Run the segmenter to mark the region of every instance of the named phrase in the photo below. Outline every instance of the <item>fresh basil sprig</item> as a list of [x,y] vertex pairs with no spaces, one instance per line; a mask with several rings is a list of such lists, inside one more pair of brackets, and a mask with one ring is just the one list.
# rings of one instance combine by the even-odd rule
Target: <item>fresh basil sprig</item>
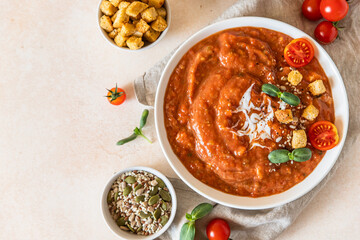
[[300,102],[300,99],[295,95],[291,93],[287,92],[281,92],[279,88],[272,84],[263,84],[262,87],[262,91],[267,94],[271,96],[280,98],[282,100],[290,105],[294,106],[298,106]]
[[134,133],[130,136],[121,140],[120,139],[117,143],[117,145],[122,145],[131,141],[135,139],[139,136],[143,137],[146,140],[150,143],[153,143],[142,133],[142,129],[145,125],[146,124],[149,113],[149,110],[145,109],[142,114],[140,121],[140,126],[135,128],[133,131]]
[[195,236],[195,221],[205,216],[211,212],[214,206],[208,203],[201,203],[192,210],[191,214],[187,213],[186,214],[186,218],[189,222],[186,223],[182,226],[180,234],[180,240],[193,240]]
[[291,152],[285,149],[280,149],[272,151],[268,156],[269,161],[273,163],[284,163],[290,160],[292,160],[298,162],[303,162],[308,160],[311,158],[312,154],[311,150],[308,148],[297,148],[299,149],[295,149]]

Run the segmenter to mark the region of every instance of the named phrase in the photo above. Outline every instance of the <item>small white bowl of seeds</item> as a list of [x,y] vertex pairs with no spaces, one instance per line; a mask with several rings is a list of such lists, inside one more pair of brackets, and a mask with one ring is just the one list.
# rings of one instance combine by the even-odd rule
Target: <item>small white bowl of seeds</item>
[[104,190],[101,201],[101,207],[105,221],[112,232],[120,238],[130,240],[143,240],[156,238],[163,234],[171,224],[175,216],[177,204],[175,191],[169,180],[162,174],[154,169],[146,167],[132,167],[121,171],[115,174],[108,182]]

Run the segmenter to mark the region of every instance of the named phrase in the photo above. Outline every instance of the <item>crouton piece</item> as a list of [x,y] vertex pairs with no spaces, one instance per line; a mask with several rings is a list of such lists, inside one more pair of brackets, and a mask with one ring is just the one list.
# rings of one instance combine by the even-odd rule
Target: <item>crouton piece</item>
[[123,0],[109,0],[111,4],[112,3],[115,7],[118,7],[120,2]]
[[153,23],[152,21],[151,27],[155,30],[159,32],[160,32],[164,31],[167,27],[167,23],[166,20],[159,16],[158,16],[156,20]]
[[309,91],[313,94],[311,95],[317,96],[322,94],[326,92],[326,89],[324,85],[322,80],[317,80],[313,82],[308,85]]
[[100,23],[101,29],[102,27],[105,31],[109,32],[113,31],[113,28],[111,20],[109,16],[105,15],[103,15],[100,19]]
[[126,14],[130,16],[135,17],[143,11],[148,7],[148,4],[141,2],[137,1],[133,1],[129,6],[126,11]]
[[125,9],[121,9],[113,16],[116,16],[113,22],[113,27],[116,28],[121,28],[123,24],[129,21],[129,15],[128,17],[125,13],[126,10]]
[[157,9],[156,9],[159,16],[160,16],[165,19],[165,18],[167,14],[166,9],[162,7]]
[[114,41],[119,47],[123,47],[126,46],[126,42],[128,39],[129,38],[121,35],[122,34],[117,34],[115,38],[114,37]]
[[134,32],[135,34],[135,27],[134,25],[129,23],[125,23],[122,27],[120,33],[123,36],[131,36]]
[[284,110],[277,110],[275,113],[275,115],[278,121],[282,123],[286,123],[285,124],[289,123],[293,121],[293,117],[292,113],[290,109],[286,109]]
[[149,0],[149,5],[151,6],[155,6],[153,7],[158,8],[162,7],[162,4],[163,6],[165,0]]
[[307,143],[307,136],[305,132],[305,130],[295,130],[293,131],[292,142],[292,147],[296,149],[297,148],[302,148],[306,147]]
[[139,14],[135,17],[131,17],[129,18],[133,21],[139,21],[141,18],[141,14]]
[[135,50],[141,48],[144,44],[144,42],[143,42],[141,37],[140,37],[133,36],[129,38],[126,42],[127,46],[132,50]]
[[141,13],[141,17],[147,22],[148,22],[148,23],[153,21],[157,19],[158,15],[158,13],[154,7],[151,7],[145,10]]
[[142,19],[136,24],[136,30],[142,33],[144,33],[149,30],[150,26]]
[[142,38],[143,34],[142,32],[136,31],[135,32],[132,36],[138,37]]
[[130,4],[130,2],[123,1],[121,2],[120,3],[118,7],[120,9],[125,8],[126,9]]
[[302,118],[303,117],[308,120],[311,121],[315,120],[319,114],[319,110],[313,105],[312,104],[308,106],[304,109],[304,110],[302,114]]
[[144,36],[147,41],[151,42],[151,43],[156,41],[160,34],[161,33],[154,30],[151,27],[149,30],[145,32]]
[[103,13],[108,16],[111,16],[116,13],[117,9],[115,6],[108,1],[103,1],[100,5],[100,9],[102,12]]
[[301,82],[303,77],[301,73],[297,70],[292,70],[288,75],[288,80],[292,85],[296,86]]
[[117,29],[113,29],[113,31],[112,31],[108,34],[110,38],[114,39],[118,33],[118,29],[116,28]]
[[114,22],[119,12],[118,10],[112,17],[111,15],[111,21]]

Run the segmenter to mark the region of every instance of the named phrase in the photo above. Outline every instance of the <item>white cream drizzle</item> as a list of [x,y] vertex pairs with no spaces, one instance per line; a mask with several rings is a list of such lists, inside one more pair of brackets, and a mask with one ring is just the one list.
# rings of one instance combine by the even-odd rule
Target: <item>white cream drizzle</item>
[[[267,147],[262,145],[257,140],[271,139],[271,130],[268,124],[269,121],[273,121],[274,113],[272,108],[270,99],[268,99],[268,103],[266,111],[261,111],[261,107],[255,107],[251,100],[251,92],[254,85],[253,83],[246,91],[242,97],[237,108],[234,112],[236,113],[240,112],[244,113],[245,117],[246,118],[241,130],[239,130],[235,133],[239,136],[248,136],[251,147],[251,149],[256,146],[263,148]],[[258,113],[251,112],[255,110],[260,112]]]

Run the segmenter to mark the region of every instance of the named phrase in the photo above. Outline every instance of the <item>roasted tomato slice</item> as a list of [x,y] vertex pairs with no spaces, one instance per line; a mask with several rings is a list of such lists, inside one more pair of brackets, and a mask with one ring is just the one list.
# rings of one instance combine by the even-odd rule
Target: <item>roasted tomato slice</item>
[[284,51],[284,55],[285,59],[290,66],[297,68],[302,67],[310,63],[314,56],[314,49],[311,43],[307,40],[302,38],[292,40],[285,48]]
[[308,132],[309,140],[313,147],[320,150],[327,150],[331,149],[337,145],[339,141],[339,137],[338,132],[336,127],[333,123],[326,121],[320,121],[315,123],[313,123]]

